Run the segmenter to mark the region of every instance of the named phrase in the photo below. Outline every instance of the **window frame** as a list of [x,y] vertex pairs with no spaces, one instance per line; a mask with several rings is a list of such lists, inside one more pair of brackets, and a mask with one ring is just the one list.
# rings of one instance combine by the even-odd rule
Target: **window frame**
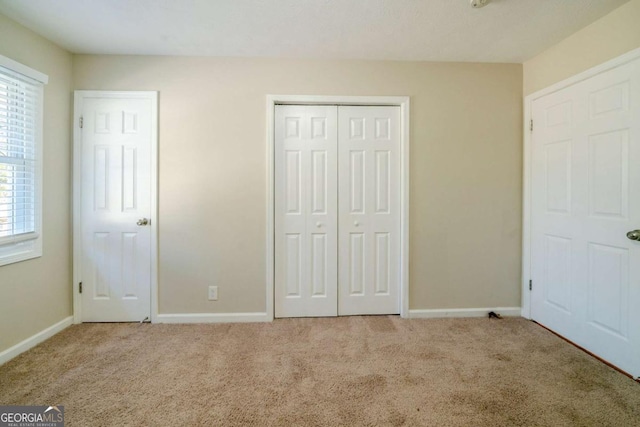
[[48,82],[48,76],[38,71],[4,56],[0,55],[0,73],[4,74],[11,78],[16,78],[16,74],[20,75],[20,78],[32,81],[39,91],[38,102],[36,106],[34,137],[35,162],[34,169],[35,228],[34,232],[16,237],[11,242],[0,244],[0,266],[11,264],[35,258],[42,256],[43,238],[42,226],[44,209],[43,208],[43,122],[44,96],[44,87]]

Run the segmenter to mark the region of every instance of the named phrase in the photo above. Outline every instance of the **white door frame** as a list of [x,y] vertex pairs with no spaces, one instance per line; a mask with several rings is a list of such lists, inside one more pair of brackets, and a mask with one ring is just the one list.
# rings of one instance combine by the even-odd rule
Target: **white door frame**
[[525,97],[524,101],[523,176],[523,219],[522,274],[522,317],[531,319],[531,302],[529,284],[531,277],[531,254],[532,250],[531,227],[531,189],[532,181],[531,170],[532,154],[531,129],[532,119],[532,105],[535,100],[620,66],[632,61],[640,57],[640,47],[620,56],[536,92]]
[[267,199],[266,273],[266,312],[268,321],[274,320],[275,250],[274,246],[275,232],[274,212],[275,206],[275,190],[274,185],[275,163],[274,118],[275,105],[281,104],[310,105],[350,105],[373,106],[399,106],[401,111],[401,184],[401,214],[400,257],[401,261],[400,270],[400,313],[403,318],[409,318],[409,186],[410,98],[406,96],[329,96],[307,95],[267,95],[266,99],[267,123]]
[[82,150],[82,137],[80,123],[84,99],[93,97],[112,98],[133,98],[150,100],[152,105],[151,116],[151,216],[151,289],[150,314],[152,323],[157,322],[158,308],[158,238],[158,206],[157,202],[158,192],[158,92],[148,91],[110,91],[76,90],[74,94],[73,169],[73,281],[72,285],[73,303],[73,317],[76,324],[82,322],[82,300],[79,290],[79,284],[82,280],[81,262],[83,252],[81,235],[82,225],[81,220]]

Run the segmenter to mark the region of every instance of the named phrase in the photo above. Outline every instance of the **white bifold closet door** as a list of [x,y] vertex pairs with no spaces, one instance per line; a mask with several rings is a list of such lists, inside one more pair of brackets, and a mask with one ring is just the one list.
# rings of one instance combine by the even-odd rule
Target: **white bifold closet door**
[[400,107],[338,106],[288,106],[276,106],[275,122],[275,317],[330,316],[364,314],[399,314],[400,221]]
[[340,315],[373,314],[399,314],[400,242],[400,107],[363,107],[339,106],[338,129],[339,235],[338,239],[339,267],[339,288],[338,311]]
[[333,106],[277,106],[275,117],[275,317],[337,316],[337,108]]

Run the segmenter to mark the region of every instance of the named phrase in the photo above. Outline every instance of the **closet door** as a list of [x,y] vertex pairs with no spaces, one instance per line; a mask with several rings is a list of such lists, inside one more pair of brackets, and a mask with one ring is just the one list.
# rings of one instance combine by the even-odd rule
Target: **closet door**
[[292,106],[276,106],[275,119],[275,317],[337,316],[337,106]]
[[400,254],[400,107],[340,106],[338,112],[339,206],[338,210],[339,224],[339,282],[338,315],[377,314],[399,314]]

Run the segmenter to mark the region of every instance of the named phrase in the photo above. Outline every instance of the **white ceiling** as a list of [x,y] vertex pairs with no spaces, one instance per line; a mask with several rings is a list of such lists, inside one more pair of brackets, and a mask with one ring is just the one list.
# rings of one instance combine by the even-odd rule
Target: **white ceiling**
[[75,53],[269,57],[501,62],[523,62],[619,6],[628,0],[494,0],[483,9],[473,9],[467,0],[19,0],[0,0],[0,12]]

